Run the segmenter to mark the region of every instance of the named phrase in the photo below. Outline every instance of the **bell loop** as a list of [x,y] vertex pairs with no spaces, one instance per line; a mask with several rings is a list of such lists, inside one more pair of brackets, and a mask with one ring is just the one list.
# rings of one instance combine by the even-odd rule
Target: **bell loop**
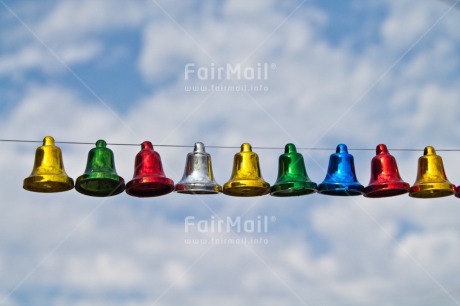
[[194,152],[197,153],[205,153],[205,147],[203,143],[201,142],[197,142],[196,144],[195,142],[194,148]]
[[96,143],[96,147],[99,148],[106,148],[107,144],[105,140],[98,140]]
[[248,143],[243,143],[241,146],[241,152],[252,152],[252,148],[250,144]]
[[153,149],[153,144],[149,141],[144,141],[141,145],[141,150],[153,150],[154,148]]

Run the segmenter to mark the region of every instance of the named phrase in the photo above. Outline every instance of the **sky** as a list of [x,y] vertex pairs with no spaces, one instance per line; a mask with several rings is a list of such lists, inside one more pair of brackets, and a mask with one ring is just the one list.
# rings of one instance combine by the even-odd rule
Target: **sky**
[[[353,151],[353,147],[372,149],[384,142],[397,160],[402,178],[412,185],[417,177],[417,160],[429,144],[438,149],[460,149],[459,109],[460,55],[460,2],[456,0],[320,1],[164,1],[156,0],[134,1],[109,0],[15,1],[0,0],[0,139],[41,140],[49,134],[59,141],[126,143],[135,144],[148,140],[157,145],[192,145],[199,140],[206,145],[238,147],[246,141],[257,147],[274,147],[279,149],[257,150],[264,179],[271,184],[276,181],[279,155],[290,141],[300,148],[328,148],[324,150],[302,150],[309,177],[318,184],[324,179],[330,157],[338,143],[347,144],[354,157],[357,177],[361,184],[368,185],[373,151]],[[289,198],[261,197],[241,198],[222,195],[195,196],[172,193],[162,197],[141,199],[122,194],[107,198],[93,198],[73,191],[43,195],[22,190],[22,180],[31,173],[37,143],[1,143],[0,174],[0,305],[92,305],[235,305],[460,305],[460,231],[458,198],[414,199],[406,195],[391,198],[335,197],[316,194]],[[161,157],[166,175],[176,182],[182,177],[186,155],[192,148],[154,146]],[[67,173],[75,179],[83,173],[90,145],[60,144]],[[234,156],[239,149],[209,148],[216,180],[222,185],[230,179]],[[196,225],[237,218],[248,223],[266,219],[266,232],[202,230]],[[113,146],[117,171],[128,182],[132,177],[137,146]],[[460,185],[460,155],[455,151],[440,151],[449,181]],[[210,76],[218,68],[239,67],[249,75],[225,77]],[[243,243],[233,246],[226,239],[238,239]],[[410,152],[390,150],[394,148],[417,149]],[[251,76],[258,68],[266,70]]]

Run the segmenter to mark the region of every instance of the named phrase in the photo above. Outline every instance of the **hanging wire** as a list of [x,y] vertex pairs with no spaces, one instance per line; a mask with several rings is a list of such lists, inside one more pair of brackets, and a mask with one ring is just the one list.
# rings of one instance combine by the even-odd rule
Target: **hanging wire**
[[443,2],[449,5],[452,5],[454,8],[459,9],[460,9],[460,6],[459,1],[453,0],[440,0]]
[[[42,143],[42,140],[31,140],[9,139],[0,139],[0,142],[25,143]],[[56,144],[86,145],[94,145],[95,142],[64,141],[56,141]],[[184,148],[193,148],[195,145],[187,145],[165,144],[154,144],[154,146],[159,147]],[[335,148],[309,147],[297,147],[298,150],[305,150],[328,151],[334,151],[337,149]],[[206,145],[207,148],[226,149],[240,149],[240,146],[232,146],[210,145]],[[270,150],[284,150],[284,147],[255,146],[252,146],[253,149]],[[418,152],[423,151],[423,148],[416,149],[410,148],[389,148],[394,151]],[[107,143],[107,145],[116,146],[140,146],[140,144],[132,143]],[[348,148],[348,150],[355,151],[375,151],[375,148]],[[436,151],[451,152],[460,152],[460,149],[436,149]]]

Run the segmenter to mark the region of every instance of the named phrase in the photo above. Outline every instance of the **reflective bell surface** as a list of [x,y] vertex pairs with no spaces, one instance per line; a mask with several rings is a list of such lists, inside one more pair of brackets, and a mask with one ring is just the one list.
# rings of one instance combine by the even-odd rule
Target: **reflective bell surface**
[[184,173],[182,178],[175,187],[175,191],[179,193],[194,194],[216,194],[222,191],[222,187],[214,180],[212,169],[211,158],[210,154],[206,153],[204,144],[198,141],[194,146],[194,151],[187,154],[186,163]]
[[317,191],[317,184],[310,180],[307,174],[303,157],[300,153],[297,153],[296,148],[294,144],[289,143],[285,147],[285,153],[279,156],[279,167],[277,180],[270,190],[270,194],[273,196],[285,197],[290,196],[297,196],[311,194]]
[[148,141],[146,141],[141,144],[141,151],[136,155],[135,164],[135,169],[133,179],[126,185],[126,193],[132,196],[139,197],[150,197],[161,196],[169,193],[174,190],[174,181],[166,177],[162,165],[161,159],[158,152],[154,151],[152,143]]
[[339,144],[336,149],[336,153],[330,156],[328,171],[325,179],[318,187],[318,192],[322,194],[338,196],[355,196],[363,194],[364,187],[357,180],[354,167],[354,160],[352,155],[348,153],[347,145]]
[[43,139],[43,145],[36,149],[35,160],[33,169],[29,177],[25,178],[23,184],[23,188],[29,191],[45,193],[61,192],[70,190],[74,188],[74,183],[73,179],[67,176],[64,168],[61,149],[55,145],[54,137],[48,136]]
[[103,140],[97,140],[95,148],[91,149],[88,155],[87,165],[84,174],[79,177],[78,178],[75,185],[75,189],[79,192],[88,196],[103,197],[116,195],[124,191],[125,187],[124,179],[116,174],[113,152],[108,148],[106,147],[107,143]]
[[385,144],[379,144],[376,148],[376,155],[371,162],[371,175],[369,185],[364,190],[364,197],[376,198],[396,196],[409,192],[410,186],[408,183],[403,181],[400,176],[395,158],[390,154]]
[[252,151],[251,145],[248,143],[243,143],[241,146],[241,151],[234,156],[234,162],[232,174],[230,179],[223,187],[223,193],[227,195],[243,197],[257,196],[266,195],[269,191],[270,185],[262,179],[259,163],[258,155]]
[[455,186],[451,183],[447,179],[443,165],[442,158],[438,155],[436,153],[435,149],[431,146],[427,146],[424,150],[424,155],[419,158],[418,163],[418,170],[416,182],[414,184],[411,188],[409,194],[411,197],[422,198],[432,198],[449,196],[455,193]]

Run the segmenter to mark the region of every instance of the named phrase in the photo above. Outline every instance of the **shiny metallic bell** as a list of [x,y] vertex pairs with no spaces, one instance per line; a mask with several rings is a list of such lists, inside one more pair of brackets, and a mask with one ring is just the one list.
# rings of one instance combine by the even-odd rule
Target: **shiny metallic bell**
[[417,198],[432,198],[449,196],[455,194],[455,186],[447,179],[444,168],[442,158],[438,155],[436,153],[435,149],[431,146],[427,146],[424,150],[424,155],[419,158],[418,163],[418,170],[416,182],[414,184],[410,189],[409,196]]
[[317,192],[317,184],[311,181],[307,174],[303,157],[300,153],[297,153],[295,145],[290,143],[285,146],[285,153],[279,156],[279,161],[278,176],[277,180],[270,190],[270,195],[280,197],[297,196],[311,194]]
[[141,151],[136,155],[135,162],[135,167],[133,179],[126,185],[126,193],[132,196],[139,197],[150,197],[161,196],[169,193],[174,190],[174,183],[172,179],[166,177],[163,168],[160,156],[158,152],[154,151],[152,143],[148,141],[146,141],[141,144]]
[[77,178],[75,188],[78,192],[89,196],[102,197],[113,196],[119,194],[124,191],[125,187],[124,179],[118,175],[115,168],[113,151],[106,147],[107,145],[104,140],[98,140],[96,143],[96,147],[91,149],[88,154],[87,165],[84,174]]
[[403,181],[400,176],[395,158],[390,154],[385,144],[379,144],[376,148],[376,155],[371,162],[371,176],[369,184],[364,190],[364,197],[374,198],[389,197],[405,194],[409,192],[410,186],[408,183]]
[[200,142],[195,143],[193,152],[187,154],[186,163],[182,179],[176,184],[175,191],[179,193],[192,194],[216,194],[222,191],[222,187],[215,181],[213,174],[210,154],[206,153],[204,144]]
[[23,184],[23,188],[29,191],[45,193],[61,192],[70,190],[74,188],[74,181],[66,173],[64,168],[61,149],[55,145],[54,139],[50,136],[46,136],[43,141],[43,145],[36,149],[35,160],[32,172],[29,177],[25,178]]
[[260,196],[269,193],[270,185],[263,179],[261,174],[258,155],[252,151],[251,145],[248,143],[243,143],[241,146],[241,151],[234,156],[234,161],[232,174],[230,179],[223,187],[223,193],[227,195],[243,197]]
[[338,196],[353,196],[362,195],[364,188],[358,181],[355,172],[353,155],[349,154],[346,144],[339,144],[336,149],[336,153],[331,155],[330,158],[327,175],[323,182],[318,187],[318,192],[322,194]]

